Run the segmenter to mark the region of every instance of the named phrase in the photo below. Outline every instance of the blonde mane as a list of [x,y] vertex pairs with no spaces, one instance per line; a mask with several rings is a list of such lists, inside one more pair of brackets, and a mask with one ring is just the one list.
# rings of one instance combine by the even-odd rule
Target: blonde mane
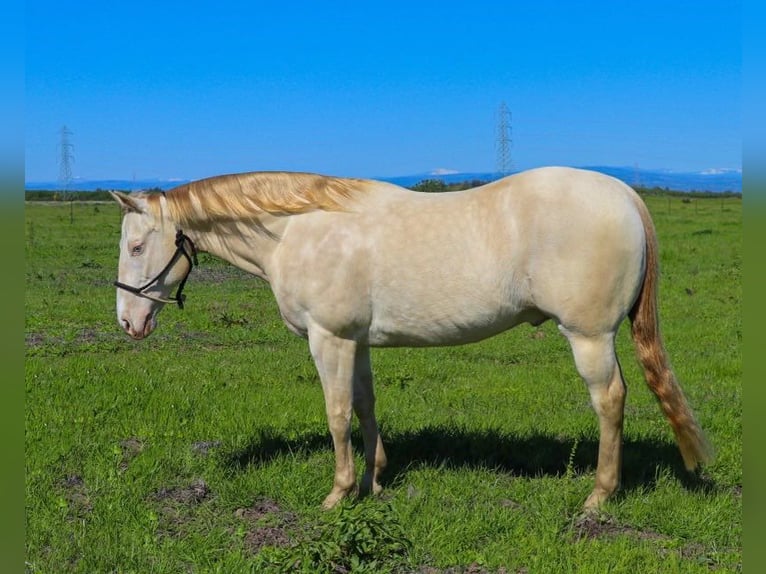
[[364,186],[366,180],[337,178],[305,173],[269,172],[253,172],[240,174],[217,176],[189,183],[175,188],[167,192],[166,196],[171,218],[180,224],[205,221],[235,221],[256,219],[265,213],[285,215],[303,213],[316,210],[337,211],[342,210],[349,199]]

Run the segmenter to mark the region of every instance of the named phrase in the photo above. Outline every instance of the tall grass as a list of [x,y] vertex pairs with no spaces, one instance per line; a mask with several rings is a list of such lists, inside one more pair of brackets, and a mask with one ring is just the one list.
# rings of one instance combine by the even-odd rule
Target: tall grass
[[[373,355],[379,418],[390,461],[380,499],[348,503],[333,514],[318,509],[331,485],[333,458],[320,387],[305,341],[292,337],[282,325],[269,286],[208,255],[188,279],[186,310],[165,309],[157,332],[144,342],[129,341],[118,328],[114,308],[119,212],[115,204],[73,204],[75,225],[69,223],[68,206],[26,204],[26,522],[28,572],[240,572],[326,566],[326,571],[457,572],[733,572],[741,570],[742,449],[741,262],[741,199],[682,199],[654,197],[648,199],[662,245],[661,317],[666,343],[681,384],[718,453],[714,462],[698,475],[686,474],[666,422],[642,380],[626,327],[618,335],[618,349],[628,386],[623,487],[597,520],[580,518],[580,508],[594,480],[598,436],[596,419],[566,343],[553,326],[521,327],[473,346],[432,349],[375,349]],[[363,461],[360,436],[354,432],[358,469]]]

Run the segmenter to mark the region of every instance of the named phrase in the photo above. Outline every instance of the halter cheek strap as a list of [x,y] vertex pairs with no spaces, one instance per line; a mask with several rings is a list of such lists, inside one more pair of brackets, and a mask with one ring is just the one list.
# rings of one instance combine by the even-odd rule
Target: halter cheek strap
[[[170,260],[160,272],[152,279],[141,287],[136,287],[117,281],[113,282],[116,287],[132,293],[138,296],[162,303],[176,303],[180,309],[184,309],[184,303],[185,297],[182,292],[192,268],[198,264],[196,247],[191,239],[186,236],[181,229],[177,230],[175,242],[176,250]],[[159,280],[176,262],[181,256],[185,257],[189,264],[187,271],[177,288],[175,296],[166,299],[144,292]],[[191,249],[191,254],[187,251],[186,246],[187,242]]]

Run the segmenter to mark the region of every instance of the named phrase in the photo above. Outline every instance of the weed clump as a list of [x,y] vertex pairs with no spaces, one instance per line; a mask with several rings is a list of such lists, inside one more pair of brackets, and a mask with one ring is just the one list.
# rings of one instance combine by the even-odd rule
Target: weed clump
[[256,558],[255,571],[269,573],[326,573],[330,574],[351,573],[380,573],[395,572],[402,564],[410,549],[410,543],[392,507],[388,504],[343,501],[337,508],[327,513],[311,535],[305,540],[288,547],[264,547]]

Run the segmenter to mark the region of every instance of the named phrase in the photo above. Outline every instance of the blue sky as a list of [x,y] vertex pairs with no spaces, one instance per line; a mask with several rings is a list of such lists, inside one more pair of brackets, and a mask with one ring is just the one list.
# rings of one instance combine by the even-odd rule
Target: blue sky
[[28,182],[57,180],[59,131],[64,124],[73,132],[75,178],[194,179],[224,173],[258,170],[289,170],[364,177],[408,175],[438,170],[493,171],[496,165],[495,138],[498,106],[504,101],[512,112],[513,164],[517,170],[544,165],[634,166],[689,171],[741,167],[741,10],[738,1],[584,1],[360,2],[263,2],[54,2],[30,0],[26,5],[25,104],[25,175]]

